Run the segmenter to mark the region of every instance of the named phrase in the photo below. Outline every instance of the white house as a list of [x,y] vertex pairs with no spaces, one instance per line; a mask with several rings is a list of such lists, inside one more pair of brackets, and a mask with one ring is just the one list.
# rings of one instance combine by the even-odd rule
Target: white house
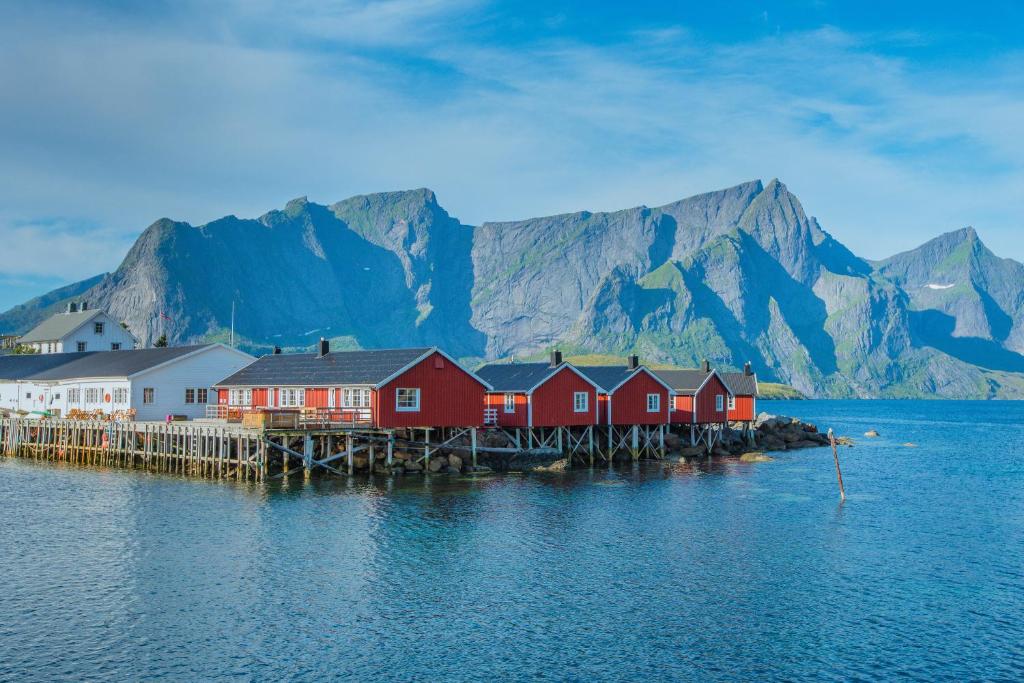
[[127,329],[105,312],[99,309],[90,309],[85,301],[79,303],[69,303],[65,312],[55,314],[28,332],[18,340],[20,344],[30,347],[42,354],[92,351],[129,350],[137,347],[137,340]]
[[217,403],[217,393],[211,389],[216,382],[253,362],[255,357],[220,344],[173,347],[121,351],[9,356],[0,357],[0,409],[41,413],[45,411],[65,417],[73,409],[90,412],[99,410],[108,413],[135,409],[137,420],[163,420],[169,415],[183,415],[190,419],[205,417],[207,403]]

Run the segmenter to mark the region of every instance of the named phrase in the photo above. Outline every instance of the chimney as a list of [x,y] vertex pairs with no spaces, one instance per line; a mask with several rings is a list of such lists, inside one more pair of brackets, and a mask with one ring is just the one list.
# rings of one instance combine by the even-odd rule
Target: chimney
[[280,355],[281,353],[281,348],[278,346],[274,346],[273,349],[273,355]]
[[322,357],[326,356],[329,352],[329,342],[325,338],[321,337],[319,344],[318,353],[318,357]]
[[550,357],[550,367],[554,368],[562,364],[562,353],[556,350],[551,352]]
[[73,313],[77,312],[77,304],[74,302],[70,302],[67,304],[66,311],[68,313]]
[[84,312],[88,309],[88,302],[83,300],[80,306],[80,310]]
[[639,360],[638,355],[630,355],[628,358],[628,369],[633,370],[637,369],[639,366]]
[[706,359],[704,359],[701,364],[701,368],[702,372],[707,373],[709,373],[711,369],[709,361]]
[[752,366],[749,361],[744,364],[743,370],[743,374],[748,377],[753,375]]

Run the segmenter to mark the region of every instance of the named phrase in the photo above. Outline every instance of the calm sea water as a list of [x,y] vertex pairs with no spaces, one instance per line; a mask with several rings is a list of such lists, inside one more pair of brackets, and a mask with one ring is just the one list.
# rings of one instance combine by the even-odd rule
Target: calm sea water
[[[308,680],[337,679],[466,680],[945,680],[1024,679],[1024,403],[831,402],[764,405],[858,437],[856,447],[840,451],[849,500],[840,507],[831,455],[826,449],[779,454],[773,462],[749,464],[720,459],[694,467],[653,466],[552,476],[329,481],[266,488],[192,481],[134,472],[86,470],[0,459],[0,680]],[[883,435],[874,441],[858,436],[871,427]]]

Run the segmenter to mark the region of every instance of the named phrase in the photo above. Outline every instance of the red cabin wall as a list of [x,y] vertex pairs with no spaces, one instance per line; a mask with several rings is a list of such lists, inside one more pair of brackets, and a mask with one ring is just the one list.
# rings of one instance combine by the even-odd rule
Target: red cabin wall
[[[717,375],[713,375],[696,395],[696,403],[697,409],[696,422],[702,424],[710,424],[723,423],[727,421],[728,391]],[[723,395],[723,411],[716,410],[716,395]]]
[[[382,428],[439,427],[463,427],[482,426],[485,401],[485,387],[472,375],[440,354],[435,352],[375,392],[373,413],[375,425]],[[415,412],[400,412],[396,410],[396,388],[420,388],[420,410]]]
[[[595,387],[568,368],[563,368],[534,390],[531,397],[532,411],[532,425],[536,427],[585,426],[597,424],[597,393]],[[574,411],[574,396],[575,392],[586,392],[588,396],[588,410],[582,414]]]
[[511,413],[506,413],[504,409],[504,402],[505,392],[499,393],[490,393],[486,395],[486,403],[488,408],[493,408],[497,410],[498,425],[502,427],[518,428],[527,426],[527,396],[523,393],[514,393],[515,399],[515,412]]
[[755,417],[755,398],[752,396],[738,395],[735,398],[735,407],[727,411],[729,421],[752,421]]
[[676,395],[673,400],[673,408],[670,419],[672,424],[691,424],[693,419],[693,397],[688,395]]
[[[669,420],[669,393],[667,389],[645,372],[639,372],[614,392],[611,397],[612,425],[648,425],[667,424]],[[655,413],[647,412],[647,397],[648,393],[655,393],[659,395],[659,411]]]

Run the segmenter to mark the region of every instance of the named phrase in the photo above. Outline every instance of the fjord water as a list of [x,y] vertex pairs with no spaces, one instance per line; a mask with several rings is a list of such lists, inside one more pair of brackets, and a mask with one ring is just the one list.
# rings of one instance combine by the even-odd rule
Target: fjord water
[[[849,500],[839,506],[831,454],[826,448],[780,454],[771,462],[745,464],[733,459],[543,476],[445,477],[312,482],[260,487],[0,459],[0,679],[354,680],[733,680],[1022,679],[1024,667],[1024,402],[810,402],[763,404],[765,410],[793,414],[855,437],[856,448],[840,450]],[[882,434],[876,441],[860,436],[872,427]]]

